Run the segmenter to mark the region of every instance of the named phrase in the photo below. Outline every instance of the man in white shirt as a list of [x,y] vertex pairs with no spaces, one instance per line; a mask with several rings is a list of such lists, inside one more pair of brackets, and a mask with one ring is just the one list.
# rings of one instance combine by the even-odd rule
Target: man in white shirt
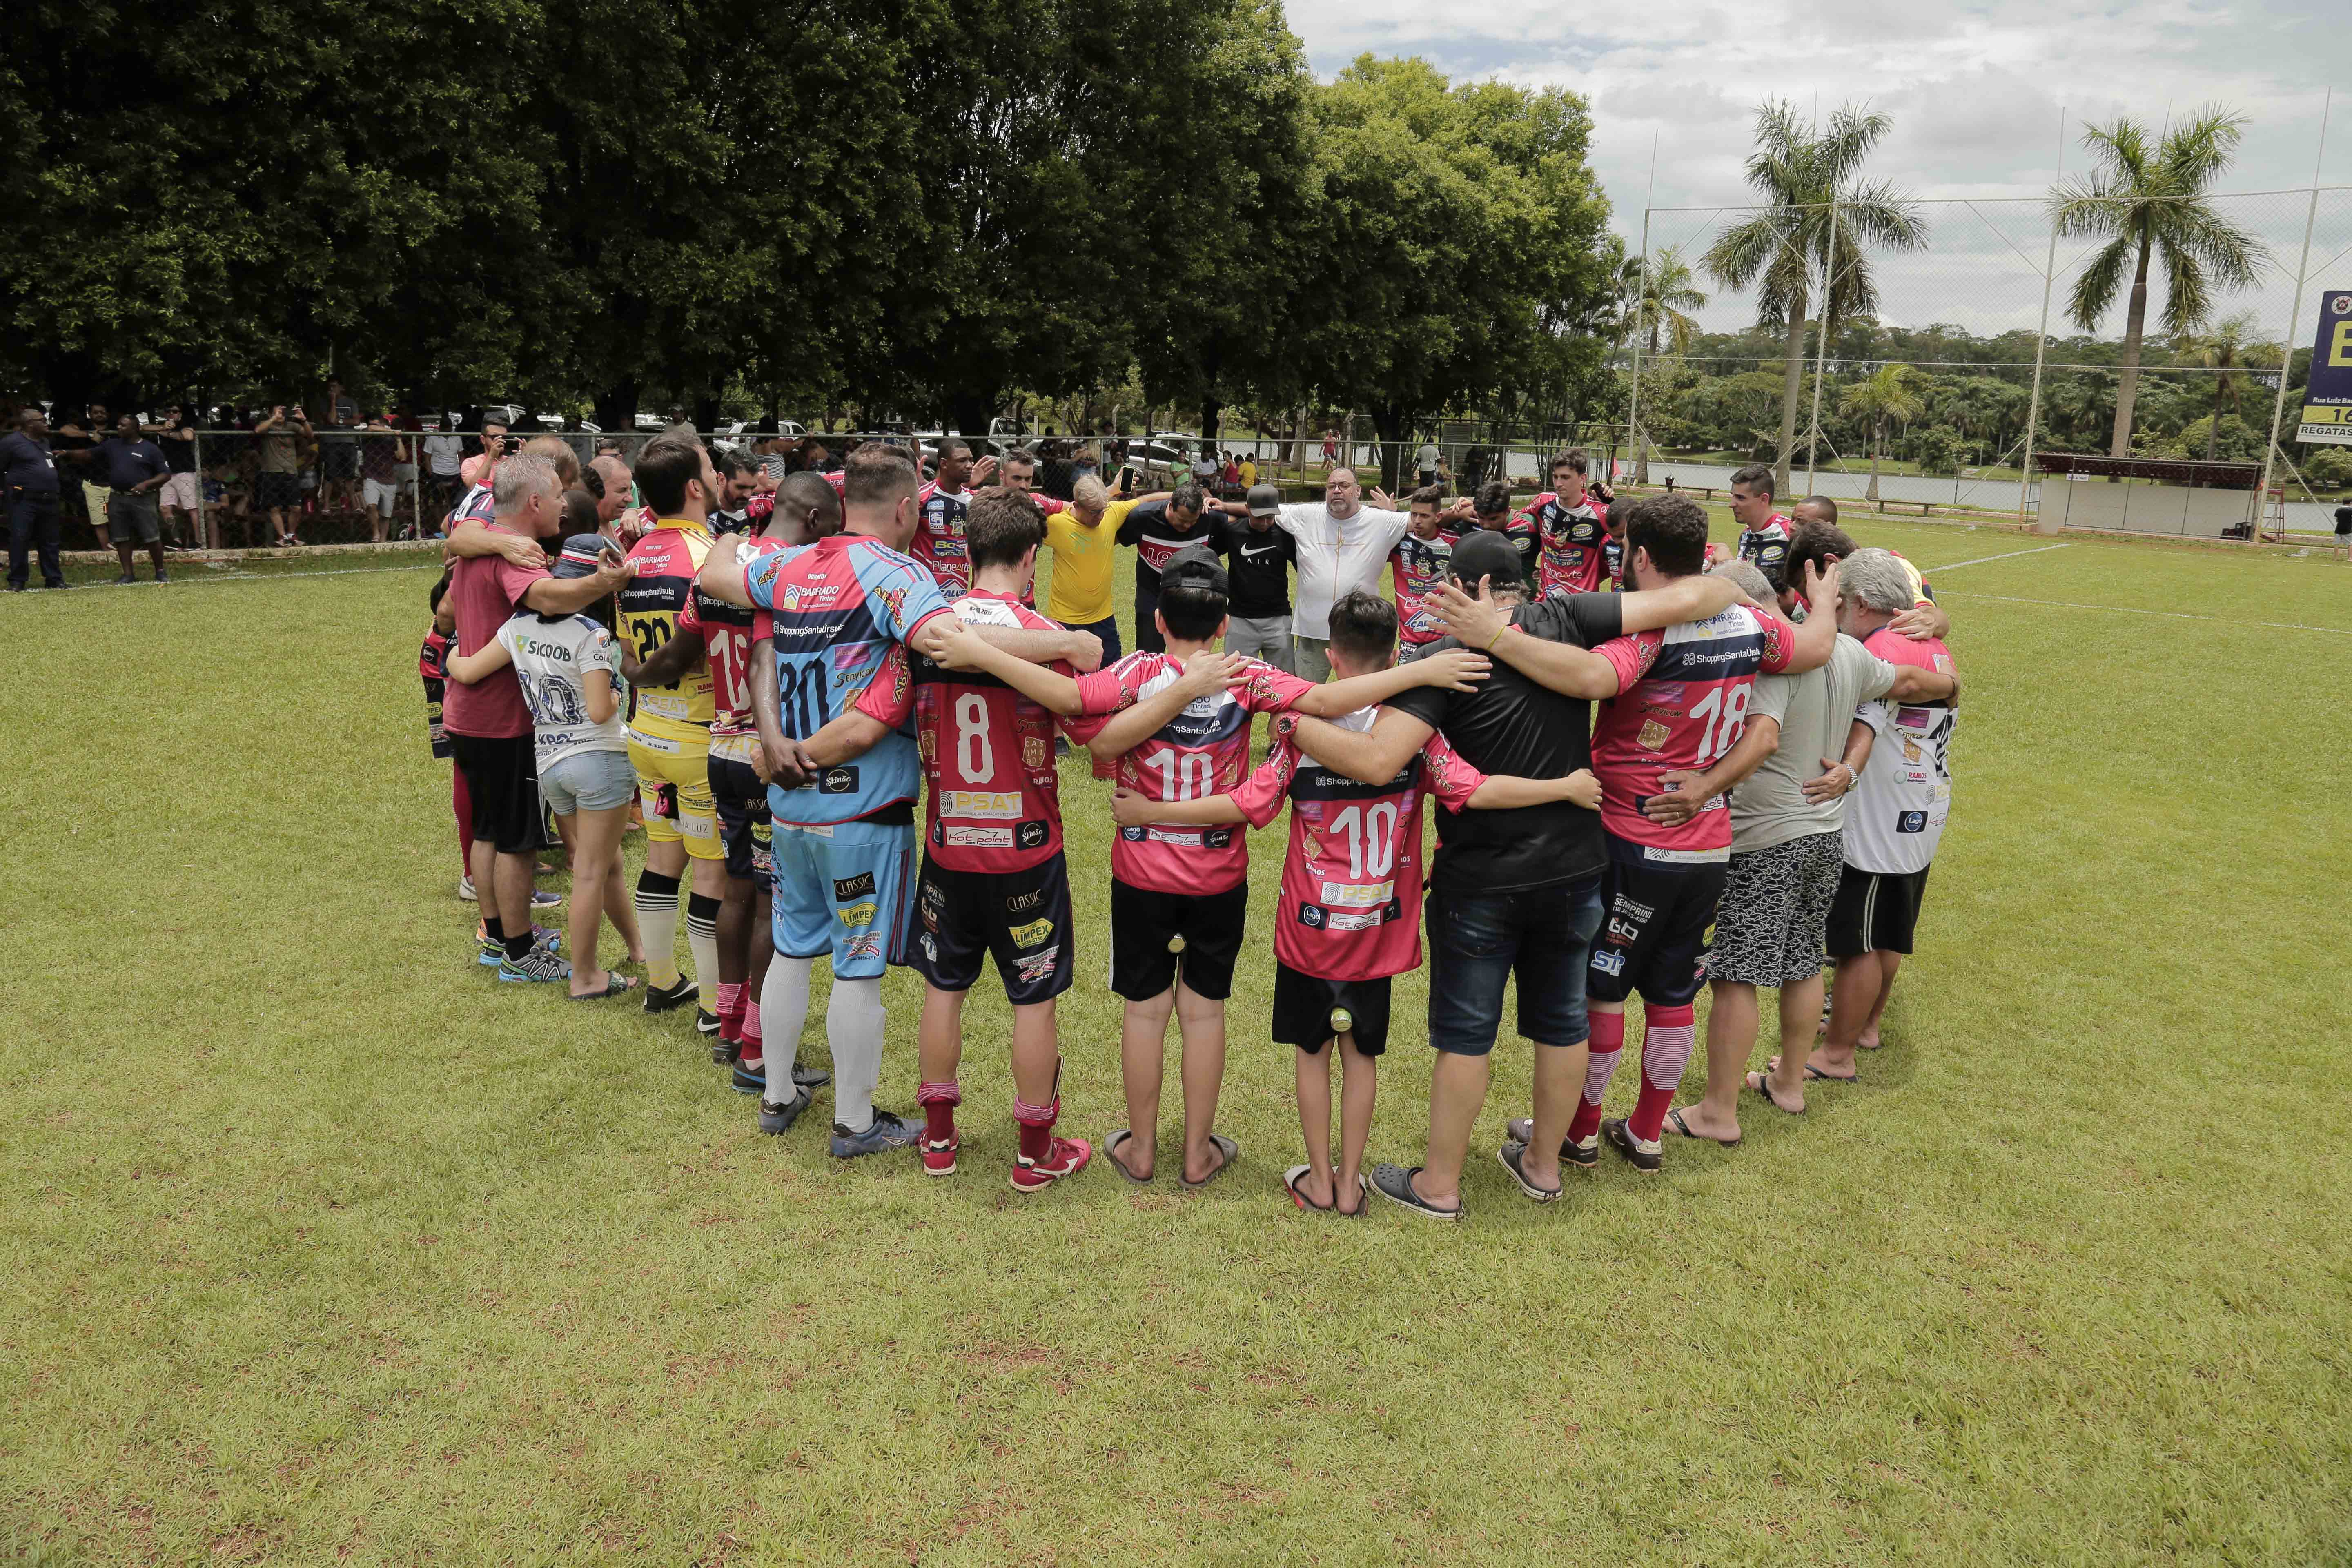
[[460,489],[460,478],[464,454],[464,438],[456,434],[453,420],[442,429],[426,435],[423,441],[427,487],[425,493],[425,509],[438,534]]
[[[1328,679],[1328,616],[1334,603],[1354,590],[1378,593],[1378,580],[1397,543],[1410,529],[1409,513],[1394,509],[1391,497],[1376,489],[1369,492],[1372,504],[1367,507],[1354,470],[1335,467],[1327,477],[1325,502],[1285,504],[1276,515],[1276,525],[1293,536],[1296,543],[1297,595],[1293,619],[1297,675],[1318,684]],[[1245,502],[1212,503],[1231,515],[1247,516]]]

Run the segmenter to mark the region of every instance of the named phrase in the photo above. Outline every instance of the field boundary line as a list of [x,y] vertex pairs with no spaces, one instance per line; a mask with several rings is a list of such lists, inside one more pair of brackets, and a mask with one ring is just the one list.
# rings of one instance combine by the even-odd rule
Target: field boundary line
[[1941,573],[1973,565],[2068,548],[2069,543],[2061,543],[2033,548],[1921,569],[1925,572]]
[[1956,591],[1946,597],[1984,600],[2021,605],[2146,616],[2231,625],[2253,629],[2274,629],[2316,632],[2333,635],[2352,636],[2352,627],[2317,626],[2305,624],[2241,620],[2230,617],[2122,606],[2023,598],[2012,596]]

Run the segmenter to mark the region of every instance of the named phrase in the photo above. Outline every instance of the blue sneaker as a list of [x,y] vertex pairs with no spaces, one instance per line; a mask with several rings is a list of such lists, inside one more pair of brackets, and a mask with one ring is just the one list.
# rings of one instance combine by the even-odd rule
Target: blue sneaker
[[788,1102],[778,1104],[762,1098],[759,1106],[759,1129],[761,1133],[774,1135],[785,1132],[812,1102],[812,1096],[803,1090]]
[[839,1123],[834,1125],[828,1152],[833,1157],[845,1160],[912,1147],[922,1137],[922,1125],[877,1109],[869,1128],[854,1133]]
[[[731,1086],[737,1093],[763,1093],[767,1083],[764,1063],[760,1068],[747,1068],[738,1061],[732,1067]],[[795,1089],[798,1094],[799,1089],[796,1084]]]
[[572,972],[570,963],[546,949],[535,947],[521,958],[501,960],[497,978],[503,983],[541,983],[569,980]]
[[553,908],[561,905],[564,900],[564,895],[551,890],[534,889],[530,902],[534,911]]

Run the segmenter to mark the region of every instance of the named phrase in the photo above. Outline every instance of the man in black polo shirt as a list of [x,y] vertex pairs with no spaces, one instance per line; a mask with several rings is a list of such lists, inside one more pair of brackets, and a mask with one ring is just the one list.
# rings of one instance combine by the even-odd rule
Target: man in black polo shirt
[[1189,546],[1210,542],[1213,534],[1203,521],[1203,493],[1198,485],[1189,481],[1178,484],[1165,501],[1141,503],[1130,510],[1116,534],[1116,543],[1137,549],[1135,601],[1137,645],[1140,651],[1165,652],[1164,639],[1155,622],[1162,569],[1178,552]]
[[[1584,991],[1590,945],[1603,918],[1599,890],[1606,849],[1597,813],[1564,802],[1512,809],[1436,813],[1438,845],[1428,880],[1429,1039],[1440,1055],[1433,1077],[1426,1164],[1414,1169],[1382,1163],[1371,1178],[1381,1195],[1429,1217],[1452,1221],[1461,1214],[1460,1183],[1473,1127],[1485,1100],[1506,982],[1517,976],[1518,1034],[1536,1044],[1534,1142],[1510,1169],[1522,1191],[1542,1202],[1559,1196],[1559,1152],[1582,1090],[1589,1045]],[[1408,690],[1384,704],[1366,734],[1302,717],[1297,743],[1329,769],[1363,782],[1388,782],[1437,732],[1471,765],[1486,773],[1557,779],[1591,764],[1590,698],[1563,694],[1498,659],[1490,679],[1472,692]],[[1443,584],[1424,601],[1434,610],[1486,583],[1511,622],[1493,636],[1540,639],[1563,665],[1588,659],[1594,691],[1615,680],[1613,667],[1588,649],[1622,634],[1716,615],[1738,596],[1727,581],[1699,575],[1649,593],[1561,595],[1527,605],[1530,584],[1517,545],[1498,530],[1473,530],[1454,547],[1450,569],[1460,592]],[[1449,636],[1428,646],[1429,654],[1464,646]]]
[[30,554],[37,546],[45,587],[65,588],[59,560],[59,475],[47,441],[48,429],[44,411],[36,405],[24,408],[16,418],[17,428],[0,439],[0,497],[5,497],[9,539],[8,588],[13,592],[23,592],[28,585]]
[[145,545],[151,555],[156,582],[167,582],[157,493],[169,479],[169,464],[160,447],[144,437],[136,416],[126,413],[120,418],[112,435],[89,454],[89,462],[100,483],[108,488],[107,521],[121,569],[117,584],[135,583],[133,541]]
[[[1246,516],[1238,518],[1220,513],[1212,516],[1213,546],[1226,558],[1232,596],[1223,652],[1255,657],[1286,672],[1295,672],[1289,574],[1297,552],[1293,534],[1275,525],[1280,508],[1279,491],[1273,485],[1260,485],[1246,491]],[[1226,488],[1225,500],[1242,500],[1244,492],[1237,486]]]

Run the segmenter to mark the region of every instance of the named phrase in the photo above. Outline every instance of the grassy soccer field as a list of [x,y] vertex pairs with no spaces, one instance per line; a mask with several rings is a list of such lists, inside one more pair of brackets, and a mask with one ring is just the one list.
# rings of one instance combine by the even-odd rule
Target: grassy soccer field
[[[929,1183],[911,1159],[828,1162],[821,1113],[768,1140],[684,1021],[495,983],[475,963],[441,764],[427,757],[415,667],[428,570],[244,578],[7,599],[8,899],[0,1194],[0,1551],[47,1562],[1239,1563],[2346,1561],[2352,1553],[2352,1251],[2341,694],[2352,681],[2352,569],[2325,562],[1875,521],[1854,529],[1927,566],[1953,615],[1966,681],[1954,819],[1880,1053],[1796,1121],[1758,1106],[1738,1152],[1678,1142],[1658,1178],[1605,1161],[1547,1210],[1511,1191],[1492,1148],[1527,1098],[1527,1047],[1506,1042],[1467,1182],[1467,1223],[1441,1228],[1380,1204],[1361,1225],[1297,1215],[1276,1184],[1297,1145],[1288,1051],[1265,1040],[1272,953],[1261,925],[1234,1000],[1223,1121],[1244,1161],[1200,1196],[1175,1189],[1172,1122],[1150,1190],[1097,1168],[1034,1200],[1013,1195],[1005,1006],[984,980],[968,1014],[964,1173]],[[1065,767],[1082,982],[1064,1003],[1066,1126],[1093,1139],[1123,1121],[1107,959],[1108,787]],[[1419,976],[1401,981],[1373,1155],[1417,1162],[1428,1079]],[[895,973],[883,1103],[911,1110],[918,985]],[[1253,845],[1261,922],[1284,841],[1270,830]],[[823,1060],[821,996],[803,1050]]]

